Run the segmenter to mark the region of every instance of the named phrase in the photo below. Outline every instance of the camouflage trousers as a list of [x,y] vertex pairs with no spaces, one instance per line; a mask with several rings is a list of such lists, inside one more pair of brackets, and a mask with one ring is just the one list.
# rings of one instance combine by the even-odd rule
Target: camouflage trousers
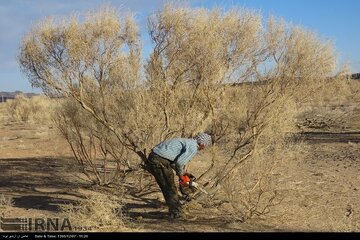
[[174,178],[174,174],[173,170],[171,166],[171,161],[161,157],[156,154],[152,152],[149,156],[146,163],[146,167],[149,172],[155,177],[156,181],[160,188],[162,192],[169,210],[170,216],[175,218],[180,217],[183,213],[181,205],[179,199],[177,188],[175,184]]

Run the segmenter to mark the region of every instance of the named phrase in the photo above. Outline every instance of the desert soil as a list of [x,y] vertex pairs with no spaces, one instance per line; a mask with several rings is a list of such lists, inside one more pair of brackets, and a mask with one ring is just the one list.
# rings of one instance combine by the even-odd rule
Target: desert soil
[[[351,109],[352,113],[348,120],[346,129],[335,126],[324,129],[315,129],[310,126],[304,126],[302,131],[307,132],[298,137],[304,140],[312,150],[305,156],[286,163],[278,168],[275,179],[278,190],[285,196],[281,204],[274,207],[267,215],[241,223],[227,220],[215,211],[211,211],[200,206],[191,210],[191,214],[197,216],[196,221],[172,222],[168,220],[166,207],[163,203],[163,199],[156,185],[152,185],[152,191],[142,194],[136,193],[130,194],[124,201],[124,209],[131,220],[132,226],[136,231],[163,232],[187,232],[282,231],[360,231],[360,107],[353,105]],[[55,128],[51,127],[5,121],[2,116],[0,126],[0,194],[13,198],[13,205],[1,210],[5,217],[63,217],[58,205],[76,202],[81,199],[82,194],[100,191],[116,192],[116,189],[102,189],[89,185],[74,168],[72,155],[67,144],[57,133]]]

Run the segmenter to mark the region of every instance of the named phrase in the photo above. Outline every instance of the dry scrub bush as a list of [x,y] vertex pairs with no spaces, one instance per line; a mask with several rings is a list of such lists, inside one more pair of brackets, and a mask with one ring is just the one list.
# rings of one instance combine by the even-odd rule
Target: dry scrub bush
[[62,213],[70,219],[74,231],[104,231],[108,232],[115,231],[119,232],[124,231],[131,231],[129,223],[126,216],[122,212],[122,206],[121,201],[118,197],[114,196],[110,196],[105,194],[99,193],[95,193],[86,198],[74,204],[61,205]]
[[10,115],[12,121],[19,121],[31,123],[35,123],[43,125],[47,125],[51,123],[53,108],[56,104],[54,101],[45,96],[34,96],[30,98],[22,94],[18,94],[13,100],[10,100],[5,103],[7,110]]
[[360,102],[359,95],[360,85],[355,80],[347,79],[345,74],[342,74],[336,77],[328,79],[326,83],[320,87],[317,93],[311,96],[310,101],[307,102],[299,108],[299,113],[297,117],[297,125],[300,131],[343,131],[352,128],[351,124],[356,117],[356,110],[359,100]]
[[3,194],[1,194],[0,197],[0,210],[4,210],[8,208],[13,206],[14,205],[13,198],[11,196],[7,196]]
[[113,177],[100,176],[96,168],[96,161],[98,157],[103,161],[103,167],[105,174],[108,156],[112,157],[118,164],[127,154],[124,150],[130,151],[136,148],[126,134],[130,131],[124,127],[133,111],[132,95],[136,95],[135,89],[139,82],[140,52],[137,28],[130,16],[120,19],[115,10],[105,7],[99,11],[88,13],[82,21],[75,16],[57,22],[53,19],[48,19],[35,26],[24,39],[19,59],[22,68],[27,74],[34,86],[42,88],[46,94],[69,98],[63,105],[63,109],[58,111],[58,125],[64,137],[68,140],[76,158],[82,168],[89,167],[95,177],[88,175],[90,179],[100,184],[107,184],[111,182]]
[[81,106],[77,105],[74,99],[68,98],[69,99],[64,99],[58,107],[54,116],[54,120],[61,134],[69,144],[76,159],[81,172],[85,174],[92,183],[103,185],[108,185],[116,181],[120,178],[124,179],[126,175],[133,167],[124,153],[124,146],[121,145],[117,146],[118,142],[114,135],[102,124],[93,119],[90,113],[84,110]]
[[31,109],[30,108],[29,99],[24,95],[17,95],[15,99],[7,102],[6,105],[6,107],[13,121],[27,121],[29,118],[30,113]]
[[[91,151],[102,148],[107,152],[120,153],[116,158],[131,161],[130,165],[136,166],[144,160],[152,147],[161,141],[175,136],[190,137],[201,131],[209,131],[213,135],[214,145],[210,150],[212,154],[208,169],[199,174],[199,181],[205,185],[209,195],[200,193],[194,196],[198,201],[213,201],[218,198],[226,198],[233,208],[234,217],[243,221],[250,217],[267,212],[270,205],[274,204],[275,191],[269,187],[268,180],[276,163],[287,160],[282,158],[284,149],[290,149],[286,135],[292,128],[298,105],[310,99],[329,78],[334,75],[335,59],[330,44],[321,40],[314,33],[270,18],[264,27],[259,13],[246,10],[236,10],[228,11],[184,8],[168,5],[148,18],[148,28],[153,44],[153,50],[145,65],[145,77],[140,78],[140,46],[136,25],[131,18],[119,19],[115,11],[109,7],[88,15],[82,23],[74,17],[57,23],[51,20],[44,21],[31,30],[23,40],[19,58],[20,65],[34,86],[42,88],[45,93],[69,97],[70,107],[78,110],[74,112],[64,108],[62,118],[63,134],[69,138],[76,148],[80,148],[84,155],[91,155]],[[81,139],[86,137],[86,142],[94,147],[81,147]]]
[[352,96],[351,97],[351,101],[352,99],[355,103],[359,103],[360,101],[360,81],[358,80],[351,80],[353,81],[349,81],[349,83],[351,91]]
[[[183,136],[191,136],[192,125],[199,124],[198,128],[194,127],[195,132],[202,129],[196,118],[187,114],[192,112],[196,116],[207,116],[200,120],[212,132],[215,142],[213,159],[209,169],[199,179],[206,179],[205,184],[209,193],[214,194],[212,198],[221,197],[224,187],[231,188],[226,194],[241,221],[257,213],[262,214],[268,205],[273,203],[273,194],[266,195],[266,176],[270,174],[273,164],[283,156],[280,150],[286,147],[285,134],[294,123],[293,117],[299,103],[307,101],[333,73],[335,62],[331,47],[328,43],[324,43],[314,34],[297,27],[288,26],[271,18],[265,28],[260,25],[260,16],[246,11],[222,13],[217,10],[210,12],[205,10],[175,9],[168,7],[157,15],[155,23],[150,21],[150,30],[155,46],[148,66],[149,80],[159,81],[157,85],[168,83],[158,95],[164,96],[158,104],[165,113],[176,112],[167,106],[174,95],[178,100],[177,90],[185,92],[181,85],[186,86],[190,96],[185,99],[195,99],[189,102],[190,107],[199,106],[203,113],[192,110],[182,109],[186,114],[182,123],[193,120],[188,127],[189,131]],[[239,202],[247,208],[242,210],[236,208]],[[223,87],[232,82],[236,82],[233,86]],[[250,80],[254,83],[244,84]],[[167,89],[170,93],[165,95]],[[291,104],[293,100],[297,104]]]
[[346,79],[341,76],[335,77],[337,78],[328,79],[327,84],[320,89],[318,94],[314,95],[310,105],[316,106],[333,105],[344,105],[351,103],[356,97],[356,88],[353,88],[352,85],[353,80]]

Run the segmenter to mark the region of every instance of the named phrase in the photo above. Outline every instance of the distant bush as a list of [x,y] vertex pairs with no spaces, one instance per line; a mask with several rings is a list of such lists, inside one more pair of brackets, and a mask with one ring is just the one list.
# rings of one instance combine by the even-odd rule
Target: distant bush
[[319,87],[318,91],[310,96],[308,101],[298,107],[298,114],[296,124],[298,126],[298,130],[303,131],[343,131],[351,128],[354,123],[353,119],[358,119],[356,109],[360,100],[360,81],[346,78],[346,75],[338,76],[327,80],[326,84]]
[[6,109],[9,114],[12,121],[19,121],[32,123],[43,124],[49,124],[52,118],[53,108],[56,102],[45,96],[34,96],[30,98],[22,94],[18,94],[13,100],[8,100],[5,104]]
[[335,78],[328,79],[326,83],[319,88],[318,92],[311,97],[311,105],[318,105],[341,104],[347,104],[352,101],[353,101],[357,98],[359,99],[358,95],[359,93],[359,85],[356,84],[358,81],[350,79],[346,79],[345,76],[339,76]]

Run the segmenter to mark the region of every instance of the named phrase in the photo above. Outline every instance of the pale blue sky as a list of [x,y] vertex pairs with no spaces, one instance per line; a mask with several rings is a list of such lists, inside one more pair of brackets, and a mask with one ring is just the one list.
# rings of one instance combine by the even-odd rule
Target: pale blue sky
[[[143,39],[145,58],[150,50],[150,42],[147,35],[146,26],[147,16],[163,6],[163,0],[134,0],[130,1],[120,0],[9,0],[0,0],[0,91],[12,91],[19,90],[25,92],[42,92],[38,89],[33,89],[28,81],[20,71],[16,58],[21,38],[29,29],[35,23],[50,15],[55,16],[63,16],[75,12],[84,12],[95,9],[105,3],[110,3],[116,7],[136,13],[136,19],[141,27],[141,32]],[[227,0],[188,0],[186,4],[195,7],[204,7],[208,8],[221,7],[228,9],[234,6],[238,6],[261,11],[265,19],[269,14],[283,18],[288,22],[299,25],[316,32],[322,37],[333,42],[338,54],[340,64],[348,62],[353,72],[360,72],[360,33],[359,29],[360,21],[360,0]]]

